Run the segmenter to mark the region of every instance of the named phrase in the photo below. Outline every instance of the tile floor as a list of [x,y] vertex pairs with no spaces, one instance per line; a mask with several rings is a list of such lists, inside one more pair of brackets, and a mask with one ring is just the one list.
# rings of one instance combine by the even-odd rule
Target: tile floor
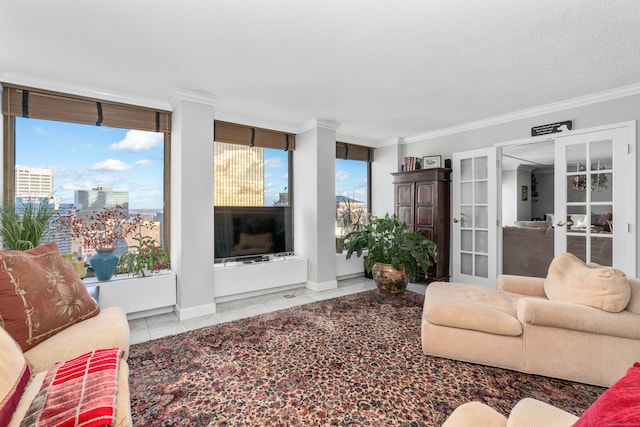
[[[338,288],[321,292],[316,292],[303,288],[294,289],[261,296],[246,298],[217,304],[215,313],[206,316],[180,321],[173,312],[164,314],[129,320],[132,344],[192,330],[215,324],[222,323],[304,304],[369,290],[376,288],[373,280],[361,277],[338,281]],[[423,283],[409,283],[408,290],[419,293],[423,295],[427,286]]]

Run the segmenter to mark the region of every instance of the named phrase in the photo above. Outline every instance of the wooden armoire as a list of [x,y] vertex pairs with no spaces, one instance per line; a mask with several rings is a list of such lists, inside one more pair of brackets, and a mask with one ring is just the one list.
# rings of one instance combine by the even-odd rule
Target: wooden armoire
[[435,168],[413,171],[393,173],[394,179],[394,212],[399,217],[410,227],[411,231],[420,231],[426,237],[437,244],[438,262],[430,268],[426,281],[449,281],[450,235],[450,178],[451,170],[443,168]]

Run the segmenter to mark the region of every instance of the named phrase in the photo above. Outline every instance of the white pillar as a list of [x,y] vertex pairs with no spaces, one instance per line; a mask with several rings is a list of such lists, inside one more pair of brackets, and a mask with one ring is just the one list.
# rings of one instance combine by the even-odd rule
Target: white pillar
[[213,273],[214,249],[213,204],[213,142],[214,116],[217,99],[210,95],[179,90],[176,90],[171,99],[172,110],[171,157],[171,232],[171,253],[172,269],[177,273],[177,315],[181,320],[200,316],[215,312]]
[[372,195],[371,207],[370,211],[372,215],[382,217],[387,213],[393,214],[394,210],[394,189],[392,173],[400,171],[399,166],[403,162],[402,149],[402,138],[396,138],[385,143],[383,147],[376,148],[375,153],[375,160],[372,164],[372,177],[371,188],[375,190]]
[[309,267],[307,287],[315,291],[337,288],[335,244],[335,149],[337,122],[313,120],[296,138],[296,148],[294,152],[294,196],[293,200],[294,222],[294,239],[295,253],[309,259]]

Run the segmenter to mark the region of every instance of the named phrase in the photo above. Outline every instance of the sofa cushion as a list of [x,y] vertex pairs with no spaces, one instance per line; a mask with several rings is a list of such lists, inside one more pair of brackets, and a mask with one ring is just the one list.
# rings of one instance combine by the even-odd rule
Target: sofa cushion
[[548,299],[587,305],[610,312],[619,312],[625,309],[630,300],[631,292],[626,276],[622,271],[609,267],[597,267],[589,266],[572,254],[564,253],[555,256],[549,268],[544,287]]
[[84,284],[72,267],[63,261],[55,243],[50,243],[24,252],[9,250],[0,251],[0,326],[4,327],[25,351],[54,334],[77,322],[96,315],[99,311],[99,307],[89,294]]
[[635,363],[633,367],[629,368],[625,376],[616,382],[595,401],[582,415],[574,425],[574,427],[605,426],[627,426],[638,425],[640,422],[640,363]]
[[516,317],[516,311],[517,301],[522,295],[487,288],[480,286],[464,284],[435,282],[428,285],[425,295],[424,314],[425,319],[433,324],[509,336],[518,336],[522,334],[522,325]]
[[19,346],[4,329],[0,328],[0,425],[4,426],[8,425],[27,385],[31,376],[30,367],[23,355]]
[[23,425],[63,426],[80,425],[88,427],[95,427],[113,425],[116,418],[116,399],[118,388],[119,369],[122,353],[122,349],[115,348],[111,349],[98,349],[80,356],[74,359],[56,364],[47,374],[38,394],[31,403],[28,411],[22,421]]

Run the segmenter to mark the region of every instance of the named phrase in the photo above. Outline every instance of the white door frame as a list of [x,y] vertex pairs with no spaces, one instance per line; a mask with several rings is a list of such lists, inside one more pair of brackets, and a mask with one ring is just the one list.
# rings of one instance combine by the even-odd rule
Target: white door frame
[[[626,162],[625,172],[629,173],[633,172],[633,176],[627,180],[629,187],[624,199],[625,206],[624,207],[627,211],[632,213],[626,222],[627,234],[625,241],[625,247],[631,261],[624,268],[626,269],[625,273],[630,276],[635,277],[636,273],[637,239],[636,184],[637,183],[636,168],[636,121],[627,121],[588,128],[568,131],[535,137],[524,138],[495,144],[495,147],[499,149],[499,154],[498,158],[501,158],[501,149],[507,146],[531,144],[553,140],[557,140],[565,137],[574,136],[596,132],[625,128],[627,133],[629,157]],[[502,241],[501,230],[502,224],[500,224],[498,235],[498,243],[500,258],[502,253]],[[502,166],[500,163],[498,178],[502,173]],[[498,186],[497,190],[500,195],[502,190]],[[500,269],[497,271],[502,272],[502,265],[500,261]],[[498,209],[498,215],[501,215],[501,209]]]

